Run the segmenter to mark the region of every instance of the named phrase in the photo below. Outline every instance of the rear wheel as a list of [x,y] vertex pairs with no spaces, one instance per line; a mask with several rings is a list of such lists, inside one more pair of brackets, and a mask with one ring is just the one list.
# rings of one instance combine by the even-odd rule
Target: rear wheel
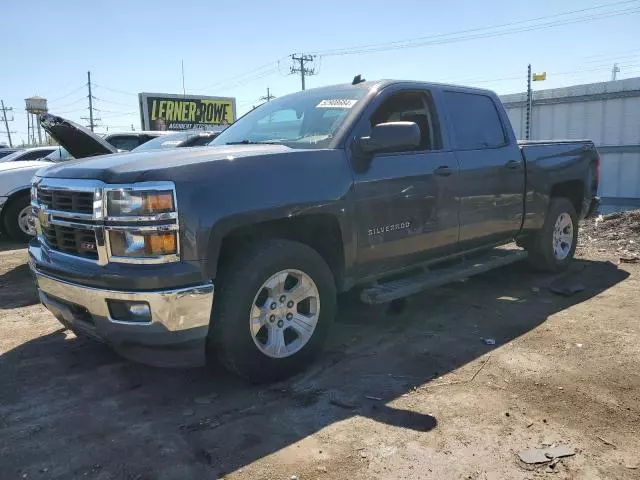
[[7,207],[4,216],[4,230],[12,239],[22,241],[28,241],[36,234],[33,222],[31,219],[31,214],[30,196],[27,193],[11,201]]
[[326,338],[335,313],[336,291],[332,273],[320,255],[305,245],[287,240],[273,239],[249,247],[226,266],[216,281],[216,293],[209,336],[210,349],[229,369],[254,382],[267,382],[287,377],[307,367],[320,351]]
[[539,230],[527,247],[529,254],[529,261],[534,268],[541,271],[556,272],[566,269],[573,259],[577,245],[578,227],[577,215],[573,205],[567,198],[552,198],[548,213],[543,227]]

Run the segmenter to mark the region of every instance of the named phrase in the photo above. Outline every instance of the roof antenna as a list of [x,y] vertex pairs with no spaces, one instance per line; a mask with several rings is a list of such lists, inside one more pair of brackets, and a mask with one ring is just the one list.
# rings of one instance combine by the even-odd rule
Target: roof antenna
[[352,85],[356,85],[360,83],[365,82],[365,79],[359,74],[353,78]]

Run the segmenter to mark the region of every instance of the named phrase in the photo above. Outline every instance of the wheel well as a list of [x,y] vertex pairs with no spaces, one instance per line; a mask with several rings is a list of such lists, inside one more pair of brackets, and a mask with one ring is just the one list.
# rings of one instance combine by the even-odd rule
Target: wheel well
[[551,197],[556,198],[560,197],[567,198],[573,204],[577,214],[580,218],[582,207],[582,203],[584,196],[584,183],[579,180],[572,180],[553,185],[551,192]]
[[218,258],[217,271],[244,249],[247,243],[269,238],[281,238],[299,242],[312,248],[321,255],[333,273],[337,288],[341,287],[344,271],[344,257],[341,230],[337,218],[328,214],[314,214],[303,216],[264,222],[241,227],[231,231],[223,238]]
[[4,205],[0,214],[0,229],[4,229],[4,219],[9,206],[18,199],[25,195],[29,195],[30,193],[29,187],[24,188],[26,189],[19,190],[11,194],[8,198]]

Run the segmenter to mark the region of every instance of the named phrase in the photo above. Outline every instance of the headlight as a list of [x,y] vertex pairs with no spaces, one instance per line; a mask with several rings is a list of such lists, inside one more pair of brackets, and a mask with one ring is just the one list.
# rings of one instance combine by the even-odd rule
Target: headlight
[[143,258],[164,256],[177,254],[177,231],[163,232],[134,232],[113,230],[109,232],[111,256],[116,257]]
[[177,209],[175,197],[175,190],[171,182],[154,182],[154,185],[113,187],[104,189],[104,199],[106,204],[105,215],[108,223],[105,240],[109,243],[107,251],[110,261],[125,263],[159,263],[179,261],[179,237]]
[[163,213],[169,213],[175,211],[173,191],[144,191],[112,190],[107,192],[107,216],[112,217],[141,216],[155,215]]

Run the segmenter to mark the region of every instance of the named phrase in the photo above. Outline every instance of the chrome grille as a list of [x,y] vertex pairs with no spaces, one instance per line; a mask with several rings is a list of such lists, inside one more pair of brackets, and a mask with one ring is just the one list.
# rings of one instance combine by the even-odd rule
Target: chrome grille
[[42,233],[48,245],[54,249],[65,253],[95,260],[98,260],[98,254],[95,233],[93,229],[84,229],[52,224],[46,226],[42,226]]
[[98,180],[78,179],[41,178],[35,177],[32,186],[32,206],[38,237],[42,244],[51,250],[96,262],[100,265],[105,265],[110,262],[127,263],[164,263],[180,260],[180,241],[177,245],[176,253],[146,258],[112,256],[110,248],[110,236],[117,232],[130,232],[135,233],[148,231],[179,231],[177,211],[144,216],[107,216],[107,209],[105,203],[107,192],[115,190],[173,190],[173,200],[177,210],[175,186],[172,182],[144,182],[128,184],[106,184]]
[[39,187],[37,190],[37,197],[40,204],[48,209],[69,212],[74,212],[86,214],[93,214],[93,208],[94,192],[85,191],[75,191],[50,189]]

